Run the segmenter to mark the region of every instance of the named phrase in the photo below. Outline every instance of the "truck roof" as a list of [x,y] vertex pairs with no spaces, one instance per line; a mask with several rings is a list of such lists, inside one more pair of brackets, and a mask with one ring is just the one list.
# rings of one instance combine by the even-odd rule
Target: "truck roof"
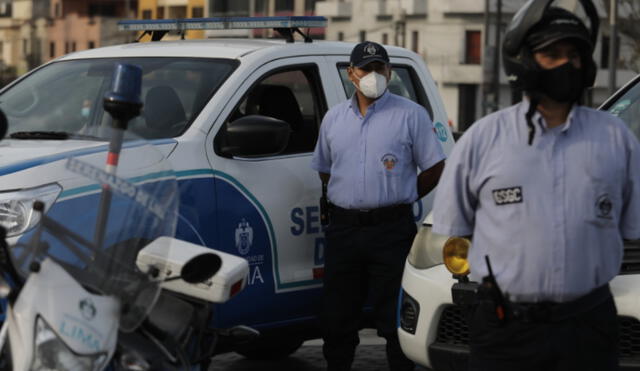
[[[256,53],[275,54],[282,57],[312,55],[349,55],[355,43],[315,40],[311,43],[297,42],[288,44],[285,40],[275,39],[240,39],[222,38],[220,39],[186,40],[149,42],[125,44],[81,51],[65,55],[57,60],[64,60],[94,58],[127,57],[188,57],[211,58],[240,59],[248,55]],[[413,53],[405,49],[392,46],[385,46],[390,56],[408,56]]]

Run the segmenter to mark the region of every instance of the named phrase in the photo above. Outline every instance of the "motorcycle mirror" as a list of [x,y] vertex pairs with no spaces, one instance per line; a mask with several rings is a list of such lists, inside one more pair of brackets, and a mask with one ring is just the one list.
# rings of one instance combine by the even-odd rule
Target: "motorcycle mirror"
[[191,258],[182,268],[180,276],[185,282],[193,284],[203,282],[214,276],[219,270],[221,268],[222,262],[221,258],[217,255],[213,253],[204,253]]

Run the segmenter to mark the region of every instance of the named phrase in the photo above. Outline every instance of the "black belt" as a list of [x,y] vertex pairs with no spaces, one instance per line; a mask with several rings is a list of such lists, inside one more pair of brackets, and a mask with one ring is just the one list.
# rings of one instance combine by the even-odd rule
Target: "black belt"
[[347,209],[331,204],[330,207],[330,219],[331,223],[359,226],[367,226],[380,224],[400,220],[404,218],[413,218],[412,204],[402,204],[383,207],[374,209],[366,210]]
[[515,302],[509,303],[510,308],[514,318],[524,322],[552,322],[565,320],[583,313],[587,312],[611,297],[610,286],[606,284],[593,290],[589,293],[572,301],[559,303],[555,302],[523,303]]

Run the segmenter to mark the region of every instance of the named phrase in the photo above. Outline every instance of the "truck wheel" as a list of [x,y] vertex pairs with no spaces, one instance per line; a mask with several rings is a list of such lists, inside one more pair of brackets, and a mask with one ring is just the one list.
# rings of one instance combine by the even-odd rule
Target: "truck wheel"
[[285,358],[295,352],[302,344],[304,340],[298,339],[260,339],[246,345],[238,346],[235,350],[235,352],[251,360],[275,360]]

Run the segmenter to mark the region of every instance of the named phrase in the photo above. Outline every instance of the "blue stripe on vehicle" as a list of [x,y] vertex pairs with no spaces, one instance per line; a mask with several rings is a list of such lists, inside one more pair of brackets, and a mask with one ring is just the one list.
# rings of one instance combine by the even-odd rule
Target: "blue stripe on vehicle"
[[[0,176],[5,175],[61,160],[69,157],[78,156],[82,156],[107,151],[109,146],[105,144],[96,147],[80,149],[36,158],[3,167],[0,168]],[[158,139],[160,140],[144,141],[139,140],[127,142],[123,144],[123,148],[131,148],[148,144],[159,145],[177,143],[176,139]]]

